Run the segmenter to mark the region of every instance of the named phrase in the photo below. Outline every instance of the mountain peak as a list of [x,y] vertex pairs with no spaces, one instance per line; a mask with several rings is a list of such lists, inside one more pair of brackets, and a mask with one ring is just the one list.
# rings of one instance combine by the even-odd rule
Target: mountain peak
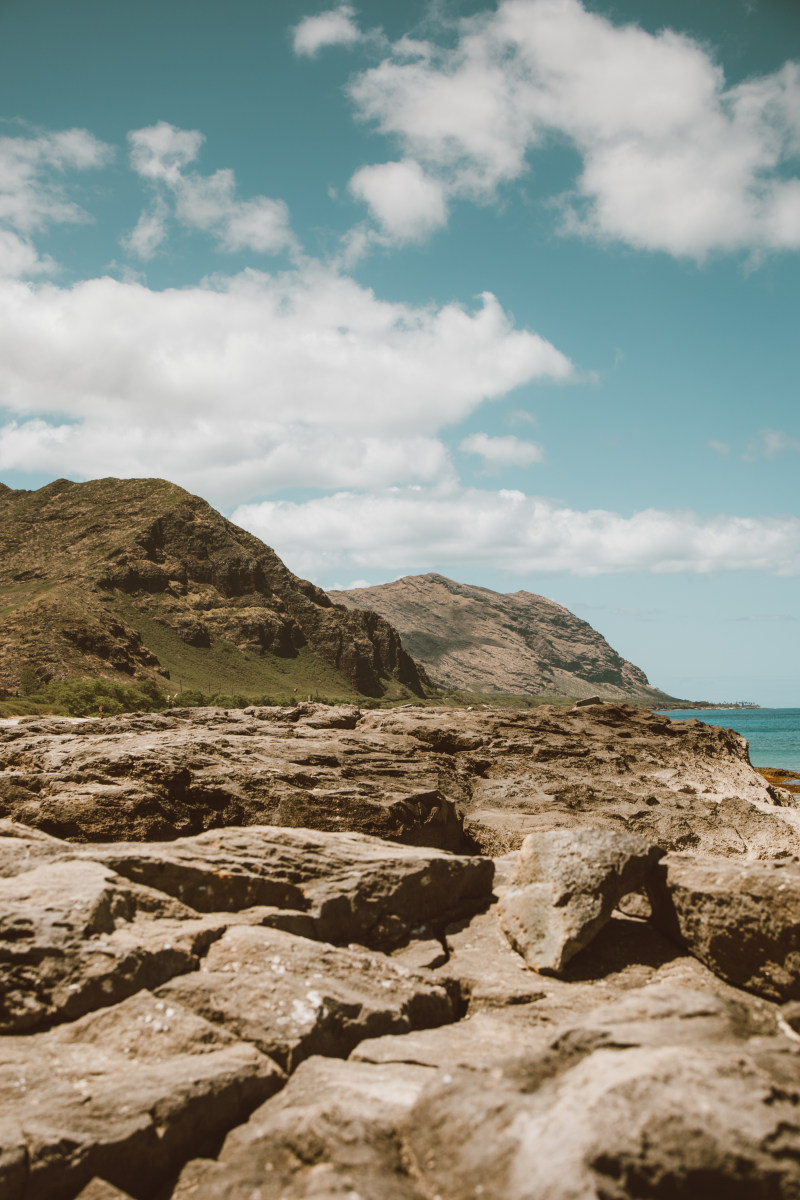
[[170,678],[176,691],[185,683],[200,690],[263,693],[271,690],[345,692],[376,696],[397,688],[421,695],[424,682],[391,626],[373,613],[354,613],[335,607],[322,589],[293,575],[269,546],[221,516],[206,501],[163,479],[101,479],[80,483],[60,479],[36,491],[0,491],[0,686],[15,689],[25,666],[41,677],[95,675]]
[[594,694],[610,699],[658,700],[664,695],[650,686],[644,672],[620,656],[596,630],[552,599],[522,590],[506,594],[476,585],[460,583],[437,573],[428,573],[377,586],[330,593],[335,602],[359,609],[373,608],[399,630],[405,649],[422,664],[435,684],[470,692],[581,698]]

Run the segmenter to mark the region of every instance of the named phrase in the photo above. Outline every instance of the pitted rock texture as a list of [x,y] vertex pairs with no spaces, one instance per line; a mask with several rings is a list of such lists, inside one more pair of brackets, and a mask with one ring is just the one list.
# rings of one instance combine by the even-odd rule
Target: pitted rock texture
[[497,855],[518,847],[527,834],[558,828],[623,828],[665,849],[754,858],[800,853],[800,815],[790,794],[771,787],[749,764],[745,740],[733,732],[693,721],[679,722],[624,705],[602,704],[571,710],[549,705],[527,712],[413,708],[360,712],[357,708],[304,704],[297,707],[237,710],[198,709],[79,722],[53,718],[0,723],[0,813],[54,835],[83,841],[154,840],[192,834],[217,826],[263,824],[347,830],[459,851],[472,847]]
[[499,905],[500,922],[509,940],[531,967],[540,972],[559,973],[570,959],[590,942],[608,920],[621,898],[642,886],[662,852],[657,848],[623,831],[582,829],[578,830],[557,830],[526,837],[518,854],[512,885],[505,890]]
[[774,861],[745,863],[675,854],[669,855],[649,879],[648,889],[653,905],[653,919],[661,929],[730,983],[777,1001],[800,1001],[800,863],[796,860],[779,859]]
[[[11,727],[2,777],[26,793],[21,811],[39,826],[0,818],[0,983],[6,1032],[0,1036],[0,1195],[7,1200],[368,1200],[696,1200],[798,1200],[800,1190],[800,1020],[785,990],[753,989],[754,972],[773,981],[800,888],[792,850],[797,812],[750,769],[741,738],[694,723],[665,727],[659,719],[607,704],[526,714],[300,709]],[[493,860],[346,832],[346,803],[337,810],[337,831],[247,823],[147,841],[120,840],[163,803],[142,781],[161,777],[170,754],[190,753],[192,736],[205,740],[203,769],[224,791],[249,759],[284,772],[294,751],[357,788],[365,785],[354,765],[382,761],[380,779],[397,788],[420,766],[461,789],[451,808],[458,825],[489,828],[486,812],[504,813],[504,852],[531,818],[532,853],[512,850]],[[594,896],[604,917],[614,895],[640,882],[627,863],[648,867],[656,921],[613,912],[602,928],[591,918],[579,937],[591,939],[553,975],[532,970],[503,934],[497,911],[517,879],[535,887],[538,841],[551,878]],[[691,835],[662,868],[629,830],[637,824],[636,780],[646,780],[664,847],[680,828]],[[100,820],[91,789],[63,801],[75,841],[46,832],[60,789],[84,787],[90,768],[108,789]],[[723,962],[714,909],[740,924],[746,980]],[[475,817],[476,796],[489,781],[495,807]],[[127,809],[113,788],[126,782],[141,790]],[[256,766],[238,781],[242,796],[259,784]],[[800,968],[787,953],[780,968],[800,979]],[[593,788],[570,806],[567,788]],[[115,841],[96,836],[115,821]],[[400,836],[422,838],[423,821]],[[573,846],[585,855],[576,874]]]

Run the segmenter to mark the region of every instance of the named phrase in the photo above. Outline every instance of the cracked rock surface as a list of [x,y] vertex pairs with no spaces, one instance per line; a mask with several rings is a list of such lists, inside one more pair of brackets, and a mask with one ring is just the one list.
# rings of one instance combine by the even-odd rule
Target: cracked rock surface
[[[659,719],[614,705],[590,705],[573,712],[494,713],[403,710],[352,715],[305,705],[293,710],[73,723],[28,722],[2,730],[5,818],[0,821],[0,1194],[4,1200],[695,1200],[800,1200],[800,863],[794,852],[798,812],[752,770],[737,735],[690,723],[665,732]],[[514,949],[504,929],[515,893],[537,888],[537,920],[556,922],[558,971]],[[193,729],[203,746],[203,767],[182,777],[197,831],[171,824],[165,764],[192,753]],[[304,755],[304,805],[283,810],[284,824],[258,822],[271,779]],[[449,814],[432,833],[431,807],[403,805],[405,825],[389,829],[385,818],[424,766]],[[334,808],[313,783],[311,754],[342,790]],[[432,846],[451,821],[462,855]],[[217,779],[216,801],[204,809],[198,776]],[[230,825],[223,789],[244,806]],[[257,761],[249,775],[239,772],[246,744]],[[345,789],[356,795],[348,828]]]

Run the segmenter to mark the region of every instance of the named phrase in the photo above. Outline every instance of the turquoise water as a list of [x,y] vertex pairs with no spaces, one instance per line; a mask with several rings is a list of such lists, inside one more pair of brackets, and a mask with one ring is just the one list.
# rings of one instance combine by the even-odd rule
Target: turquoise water
[[666,713],[672,719],[683,720],[694,718],[705,723],[733,729],[747,738],[750,748],[750,759],[753,765],[796,770],[800,776],[800,708],[761,708],[749,710],[672,710]]

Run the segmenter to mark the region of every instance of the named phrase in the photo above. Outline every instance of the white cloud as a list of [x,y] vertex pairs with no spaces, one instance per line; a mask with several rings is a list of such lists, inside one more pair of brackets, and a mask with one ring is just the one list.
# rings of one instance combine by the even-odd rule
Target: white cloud
[[729,455],[731,447],[730,443],[719,440],[710,440],[707,445],[722,457]]
[[41,257],[31,242],[10,231],[0,228],[0,277],[25,278],[34,275],[53,272],[56,268],[56,263],[48,256]]
[[800,440],[784,431],[769,429],[763,429],[749,444],[743,456],[746,461],[751,461],[758,458],[774,458],[785,452],[800,451]]
[[128,138],[132,168],[142,177],[174,185],[179,182],[182,169],[196,160],[205,138],[201,132],[196,130],[183,130],[161,120],[156,125],[129,132]]
[[156,125],[128,133],[132,168],[157,189],[155,204],[142,213],[135,228],[120,239],[123,248],[143,259],[150,259],[166,238],[167,196],[172,198],[176,219],[188,227],[210,233],[216,237],[220,248],[232,252],[250,250],[259,253],[274,253],[298,248],[290,228],[288,208],[283,201],[262,196],[240,201],[236,196],[235,173],[226,167],[206,176],[184,169],[195,161],[205,138],[199,131],[183,130],[162,121]]
[[349,180],[349,190],[354,197],[367,203],[372,217],[391,238],[400,242],[414,242],[423,240],[436,229],[447,223],[447,207],[443,185],[437,180],[427,175],[414,159],[363,167]]
[[520,439],[513,435],[492,437],[481,431],[468,436],[460,442],[460,450],[482,457],[486,469],[500,469],[513,466],[524,467],[544,460],[544,451],[540,444]]
[[496,10],[461,21],[455,46],[422,45],[412,57],[400,43],[378,66],[359,75],[349,88],[360,116],[373,122],[442,182],[448,195],[490,200],[502,184],[526,174],[531,154],[557,137],[568,139],[583,159],[573,192],[559,198],[564,231],[700,259],[710,251],[800,248],[800,180],[785,177],[800,144],[800,64],[788,63],[777,72],[730,88],[706,49],[671,29],[652,35],[633,25],[619,26],[572,0],[502,0]]
[[231,518],[275,547],[293,570],[317,580],[368,571],[395,577],[399,573],[477,566],[511,571],[516,575],[562,572],[584,575],[638,571],[661,573],[760,570],[780,575],[800,574],[800,518],[749,518],[727,515],[705,518],[690,512],[641,511],[629,517],[605,510],[575,511],[516,491],[464,489],[453,485],[435,488],[411,487],[390,489],[374,494],[341,493],[303,503],[275,501],[239,506]]
[[152,208],[142,212],[134,229],[120,239],[120,243],[125,250],[143,260],[151,259],[167,237],[167,205],[158,197]]
[[103,278],[64,288],[0,282],[0,390],[9,420],[0,430],[0,465],[3,469],[44,470],[68,474],[165,475],[219,501],[293,485],[316,487],[379,487],[389,482],[432,481],[453,475],[438,431],[463,419],[483,403],[536,379],[569,379],[572,371],[569,361],[536,333],[515,329],[493,296],[485,294],[472,312],[452,303],[438,308],[386,303],[345,276],[309,266],[274,277],[250,271],[213,285],[156,292],[136,283]]
[[113,150],[85,130],[72,129],[33,137],[16,136],[0,138],[0,221],[23,233],[30,233],[53,223],[80,222],[90,219],[83,209],[67,198],[62,180],[65,171],[100,167],[110,160]]
[[350,5],[344,4],[337,8],[312,16],[304,17],[293,30],[293,50],[298,56],[313,57],[322,49],[329,46],[350,46],[362,40],[362,34],[354,20],[355,11]]

